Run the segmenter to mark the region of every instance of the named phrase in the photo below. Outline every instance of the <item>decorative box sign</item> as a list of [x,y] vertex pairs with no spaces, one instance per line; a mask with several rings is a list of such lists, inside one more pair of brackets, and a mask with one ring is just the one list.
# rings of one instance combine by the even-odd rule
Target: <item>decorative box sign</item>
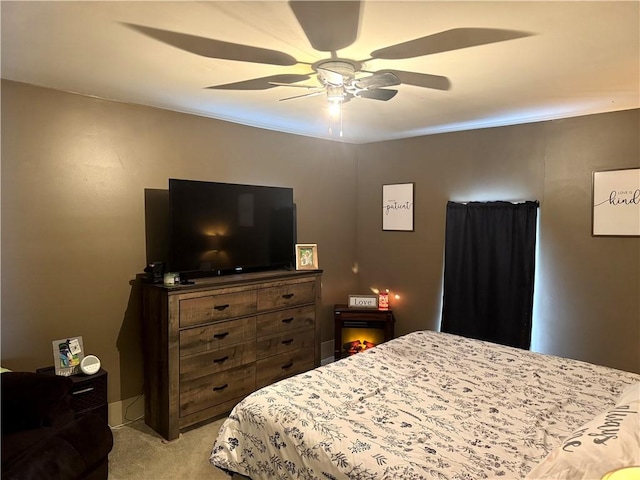
[[349,301],[348,306],[352,308],[369,308],[378,309],[378,295],[349,295]]

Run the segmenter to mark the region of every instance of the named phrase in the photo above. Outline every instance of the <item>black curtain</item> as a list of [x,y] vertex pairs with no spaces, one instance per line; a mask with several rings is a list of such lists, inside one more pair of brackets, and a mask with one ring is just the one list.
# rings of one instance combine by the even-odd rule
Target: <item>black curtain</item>
[[530,348],[533,301],[536,229],[538,202],[531,201],[517,204],[506,202],[471,202],[466,204],[447,202],[445,256],[442,331],[525,349]]

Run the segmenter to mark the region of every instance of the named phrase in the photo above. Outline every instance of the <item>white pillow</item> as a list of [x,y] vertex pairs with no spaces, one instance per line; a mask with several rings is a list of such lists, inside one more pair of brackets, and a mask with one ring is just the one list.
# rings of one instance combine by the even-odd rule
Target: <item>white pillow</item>
[[624,404],[636,402],[640,402],[640,383],[636,383],[625,390],[618,399],[617,404]]
[[640,382],[626,389],[619,398],[615,406],[595,417],[568,436],[560,446],[555,449],[527,475],[526,480],[568,479],[575,480],[597,480],[608,472],[621,467],[640,465]]

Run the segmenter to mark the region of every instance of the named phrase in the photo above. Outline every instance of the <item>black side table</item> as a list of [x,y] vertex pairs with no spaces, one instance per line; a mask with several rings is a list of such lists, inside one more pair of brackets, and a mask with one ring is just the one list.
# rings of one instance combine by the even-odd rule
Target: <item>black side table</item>
[[[69,376],[73,380],[71,406],[77,417],[89,413],[99,414],[108,424],[107,380],[108,372],[101,368],[98,372],[92,375],[78,374]],[[37,369],[35,372],[55,375],[55,368],[53,366]]]

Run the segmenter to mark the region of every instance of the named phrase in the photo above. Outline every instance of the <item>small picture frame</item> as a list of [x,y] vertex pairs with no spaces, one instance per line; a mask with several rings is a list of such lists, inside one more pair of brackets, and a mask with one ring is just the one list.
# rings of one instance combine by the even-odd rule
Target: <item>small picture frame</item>
[[68,376],[80,373],[80,364],[84,356],[83,341],[81,336],[77,337],[72,337],[53,341],[52,344],[54,360],[55,374],[62,376]]
[[296,270],[318,270],[318,255],[317,244],[295,244],[296,262]]

